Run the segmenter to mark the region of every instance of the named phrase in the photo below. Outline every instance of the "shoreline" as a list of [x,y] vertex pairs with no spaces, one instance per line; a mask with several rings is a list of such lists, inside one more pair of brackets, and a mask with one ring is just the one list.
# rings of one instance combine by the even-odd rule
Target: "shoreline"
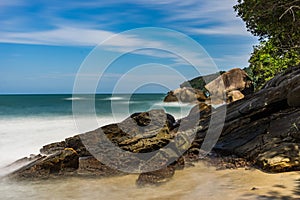
[[288,172],[277,174],[266,173],[256,169],[232,169],[218,170],[214,167],[210,167],[200,161],[196,163],[194,167],[188,167],[183,170],[177,170],[174,176],[170,181],[158,186],[136,187],[135,182],[137,175],[133,174],[129,175],[114,177],[95,178],[79,177],[66,177],[57,179],[53,179],[33,181],[29,185],[27,181],[14,182],[10,180],[9,182],[0,182],[0,188],[1,194],[5,197],[13,191],[13,199],[41,199],[49,197],[49,191],[51,191],[51,198],[69,199],[102,198],[114,200],[117,199],[136,199],[147,200],[160,198],[161,199],[213,199],[211,198],[228,200],[237,199],[241,200],[245,199],[299,199],[300,181],[300,172]]
[[[293,104],[295,95],[288,94],[287,88],[295,87],[300,70],[287,72],[277,77],[265,88],[258,92],[252,93],[244,98],[216,108],[201,101],[192,108],[187,116],[178,120],[164,110],[152,108],[146,112],[137,112],[129,116],[120,123],[106,125],[91,131],[78,134],[59,142],[44,145],[40,151],[41,155],[32,156],[33,161],[7,176],[13,179],[37,181],[45,179],[54,180],[65,180],[70,177],[76,178],[94,176],[102,179],[121,175],[115,179],[122,179],[122,177],[134,177],[127,173],[138,173],[137,178],[134,185],[147,189],[149,184],[159,186],[159,190],[166,187],[174,182],[187,185],[185,190],[203,183],[203,179],[212,186],[207,187],[206,183],[199,189],[203,193],[212,195],[212,189],[219,188],[230,193],[241,185],[249,187],[252,192],[271,183],[270,187],[261,194],[261,198],[270,198],[266,195],[285,198],[287,194],[292,198],[297,194],[299,184],[293,191],[292,186],[299,182],[299,167],[298,128],[300,108]],[[210,131],[221,131],[213,147],[212,153],[201,161],[202,147],[207,138],[212,141]],[[199,172],[201,176],[196,180],[195,186],[182,180],[180,174],[190,176],[189,181],[196,177]],[[285,185],[273,185],[273,182],[283,182],[282,177],[290,182]],[[278,188],[289,188],[289,193],[278,194]],[[253,194],[241,194],[237,190],[236,194],[249,196]],[[204,163],[215,167],[200,166]],[[150,151],[151,157],[143,156]],[[288,180],[285,175],[292,174]],[[275,177],[275,180],[269,179],[265,177]],[[112,160],[109,162],[104,162],[107,158]],[[115,187],[119,184],[114,184],[109,187]],[[122,150],[116,152],[116,147]],[[213,115],[219,116],[216,120]],[[134,156],[139,152],[139,157]],[[245,171],[240,171],[242,166]],[[255,165],[257,169],[250,167]],[[254,186],[248,186],[249,182]],[[296,171],[290,173],[286,171]],[[223,184],[218,185],[219,181]]]

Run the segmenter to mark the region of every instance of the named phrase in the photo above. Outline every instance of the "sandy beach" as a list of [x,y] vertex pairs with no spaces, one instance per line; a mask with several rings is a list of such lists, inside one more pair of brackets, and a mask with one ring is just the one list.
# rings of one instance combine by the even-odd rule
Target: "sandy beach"
[[2,182],[0,187],[1,199],[91,199],[109,199],[113,200],[122,199],[139,199],[143,200],[158,199],[217,199],[230,200],[235,199],[239,200],[248,199],[300,199],[300,172],[292,172],[276,174],[268,174],[255,169],[246,170],[244,169],[237,169],[217,170],[213,167],[208,167],[202,163],[197,163],[194,167],[190,167],[183,170],[176,171],[176,173],[172,180],[162,185],[140,188],[135,185],[136,175],[130,175],[112,178],[67,178],[35,181],[33,182]]

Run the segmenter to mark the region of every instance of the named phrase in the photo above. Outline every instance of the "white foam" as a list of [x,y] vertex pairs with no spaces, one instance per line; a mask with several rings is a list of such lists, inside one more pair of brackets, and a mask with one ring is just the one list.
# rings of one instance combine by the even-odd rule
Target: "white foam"
[[[29,156],[31,154],[38,154],[39,150],[42,146],[50,143],[62,141],[66,138],[78,134],[77,128],[72,116],[63,116],[59,117],[39,117],[17,118],[0,119],[0,168],[2,168],[15,161],[21,158]],[[102,116],[104,117],[97,118],[98,123],[98,127],[88,127],[92,130],[104,125],[116,122],[116,120],[120,120],[122,118],[114,120],[114,117],[106,117]],[[1,169],[0,172],[1,175]]]
[[151,109],[164,109],[165,111],[166,112],[174,116],[176,120],[184,117],[188,115],[192,107],[196,105],[186,103],[174,102],[167,103],[165,102],[158,102],[152,105]]
[[77,97],[72,97],[68,98],[64,98],[64,100],[71,101],[80,100],[84,100],[87,98]]
[[140,101],[120,101],[122,102],[118,102],[118,104],[130,105],[131,104],[138,104],[142,102]]
[[154,106],[169,107],[192,107],[195,105],[193,104],[186,103],[176,102],[158,102],[154,104]]
[[119,97],[115,96],[113,97],[105,98],[105,100],[109,100],[113,101],[118,100],[125,100],[127,99],[123,97]]

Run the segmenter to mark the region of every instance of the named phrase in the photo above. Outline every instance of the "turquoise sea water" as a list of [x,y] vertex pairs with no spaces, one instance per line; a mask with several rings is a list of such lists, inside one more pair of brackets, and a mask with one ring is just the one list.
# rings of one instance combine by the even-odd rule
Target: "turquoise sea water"
[[[53,95],[0,95],[0,118],[19,117],[39,117],[62,116],[72,115],[72,101],[89,101],[92,96],[88,95],[79,95],[75,96],[64,94],[57,94]],[[171,113],[176,115],[181,111],[183,107],[187,107],[189,105],[173,103],[166,104],[162,103],[165,94],[135,94],[131,95],[127,94],[120,94],[116,95],[106,94],[97,94],[95,97],[95,106],[98,117],[110,115],[112,111],[111,107],[112,103],[118,107],[128,106],[130,113],[146,111],[152,108],[162,108]],[[120,115],[124,113],[116,113]],[[113,111],[118,112],[118,109]]]

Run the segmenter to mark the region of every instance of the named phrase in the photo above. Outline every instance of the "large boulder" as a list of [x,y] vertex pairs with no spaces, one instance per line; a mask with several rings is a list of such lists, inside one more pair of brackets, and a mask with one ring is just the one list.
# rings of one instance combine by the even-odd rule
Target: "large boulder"
[[[140,163],[140,168],[144,171],[151,167],[158,168],[165,168],[169,165],[168,160],[172,157],[175,161],[180,157],[179,153],[173,150],[172,146],[162,151],[160,149],[171,143],[175,135],[171,132],[176,126],[174,117],[166,113],[162,110],[152,110],[148,112],[135,113],[120,123],[107,125],[93,131],[67,138],[63,141],[46,145],[40,150],[42,156],[34,161],[25,164],[25,166],[14,172],[10,177],[19,178],[48,178],[53,176],[68,175],[72,175],[89,176],[93,175],[98,176],[109,176],[125,174],[117,170],[118,166],[126,166],[135,163],[132,167],[136,168],[136,160],[131,160],[128,158],[120,156],[115,156],[113,165],[107,165],[101,162],[102,158],[101,156],[108,157],[115,155],[115,148],[119,148],[125,151],[133,153],[149,153],[153,152],[152,157],[153,163],[158,166],[151,166],[148,157],[144,158],[145,161]],[[113,145],[109,145],[103,140],[104,136]],[[132,170],[129,167],[128,171]]]
[[188,103],[203,102],[208,99],[207,98],[203,91],[196,89],[188,87],[182,87],[184,88],[179,88],[172,91],[168,92],[167,96],[164,98],[164,102],[179,102]]
[[244,98],[245,96],[243,93],[238,90],[231,90],[233,91],[229,91],[227,94],[227,102],[231,103],[239,100]]
[[[188,87],[184,87],[176,89],[172,91],[168,92],[167,96],[164,98],[164,102],[175,102],[194,103],[205,102],[211,104],[217,104],[230,103],[241,99],[250,94],[254,93],[254,87],[251,80],[245,71],[239,68],[234,68],[222,74],[213,80],[209,80],[208,84],[205,85],[205,89],[210,93],[210,98],[207,97],[205,93],[201,90]],[[215,73],[212,77],[216,77]]]
[[[224,100],[224,102],[233,102],[233,101],[242,99],[244,97],[241,95],[248,95],[253,93],[254,89],[253,85],[251,80],[247,74],[244,70],[238,68],[234,68],[224,73],[214,80],[204,86],[209,91],[211,98],[215,98],[214,101],[217,101]],[[237,96],[237,91],[241,92]],[[232,95],[233,91],[235,91],[234,94],[233,93]],[[232,98],[230,97],[235,96]]]
[[175,96],[173,91],[169,91],[163,101],[166,102],[178,102],[179,101],[177,97],[176,98],[176,94]]

